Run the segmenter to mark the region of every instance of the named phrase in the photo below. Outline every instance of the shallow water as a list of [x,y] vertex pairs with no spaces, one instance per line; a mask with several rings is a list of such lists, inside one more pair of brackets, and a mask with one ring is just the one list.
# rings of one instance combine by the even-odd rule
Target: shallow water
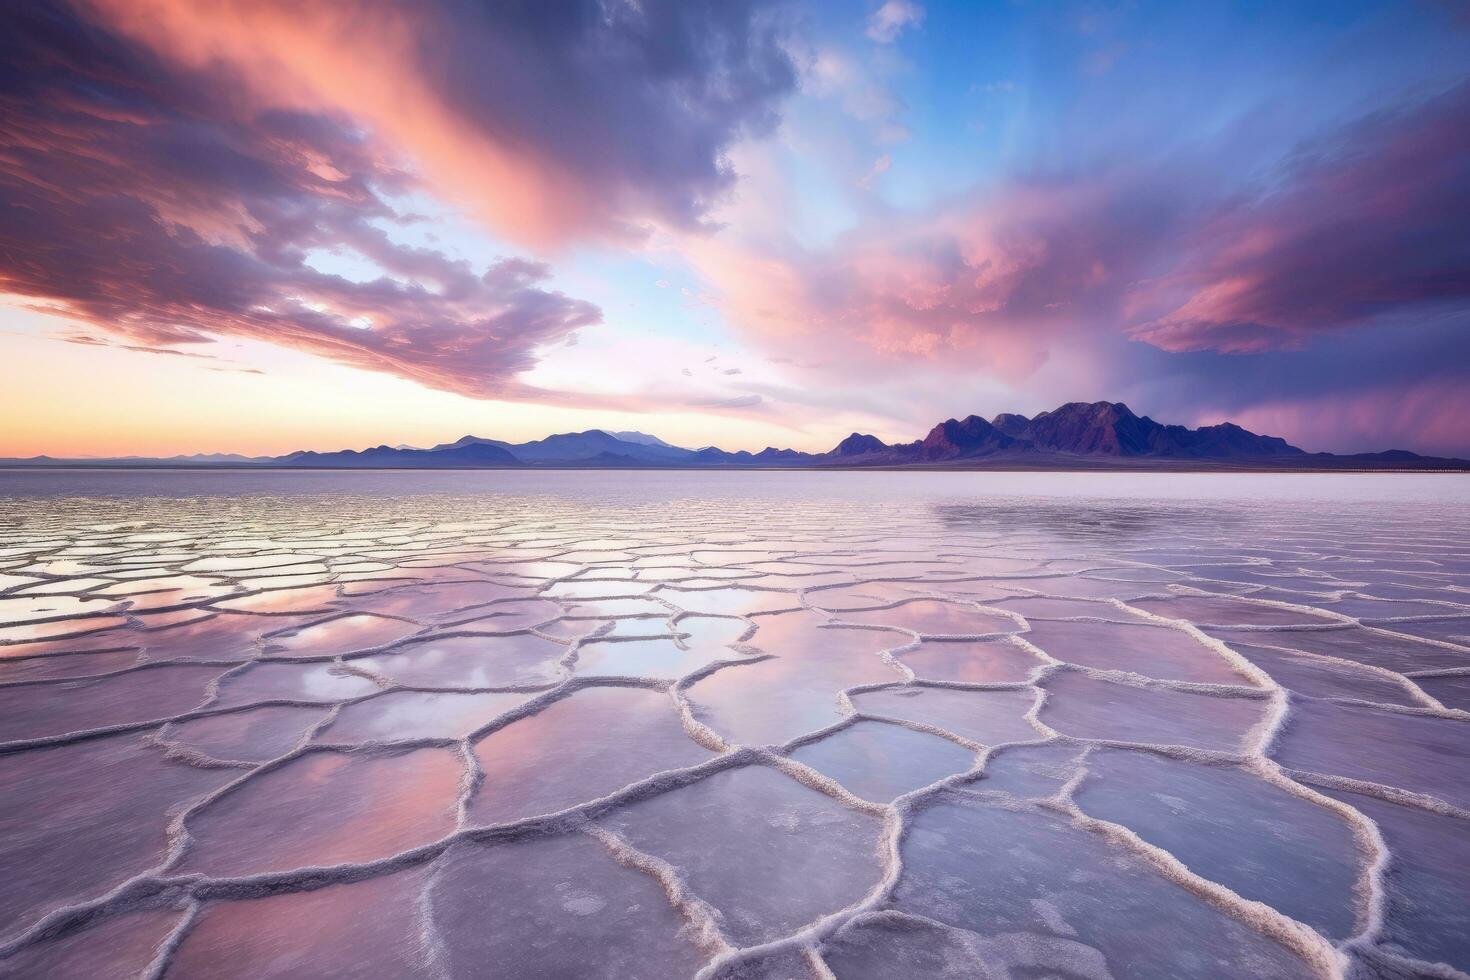
[[1027,977],[1456,976],[1470,968],[1470,481],[1461,476],[862,473],[284,473],[71,471],[0,473],[0,976],[196,976]]

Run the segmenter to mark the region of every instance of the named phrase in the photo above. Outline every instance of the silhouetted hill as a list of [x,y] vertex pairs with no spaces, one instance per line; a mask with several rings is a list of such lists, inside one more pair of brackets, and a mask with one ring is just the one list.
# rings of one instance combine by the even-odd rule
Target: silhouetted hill
[[935,467],[1017,469],[1468,469],[1470,461],[1424,456],[1402,450],[1344,455],[1306,452],[1278,437],[1255,434],[1230,422],[1196,428],[1159,423],[1114,402],[1072,402],[1032,417],[1003,412],[989,421],[976,415],[939,422],[919,441],[890,445],[870,434],[852,433],[826,454],[768,447],[755,453],[708,446],[695,450],[674,446],[646,433],[589,429],[516,444],[472,435],[426,449],[402,446],[328,452],[300,451],[277,457],[248,457],[220,454],[165,458],[61,459],[44,456],[0,461],[4,467],[89,466],[136,467],[457,468],[560,467],[597,468],[821,468]]
[[1006,433],[1038,450],[1080,455],[1221,458],[1256,456],[1301,455],[1303,451],[1276,437],[1257,435],[1231,423],[1193,429],[1178,425],[1163,425],[1148,417],[1135,415],[1124,403],[1095,402],[1091,403],[1072,402],[1029,419],[1015,415],[997,416],[997,428],[1003,425]]
[[881,452],[889,447],[876,437],[868,434],[862,434],[854,432],[842,441],[831,451],[830,455],[842,457],[858,456],[875,452]]
[[458,443],[434,449],[395,448],[384,445],[360,451],[347,450],[327,453],[303,451],[276,458],[268,465],[339,468],[481,468],[525,465],[505,448],[489,442]]
[[935,426],[918,445],[917,454],[920,459],[930,462],[970,458],[991,455],[1015,447],[1018,441],[996,429],[991,423],[972,414],[963,420],[949,419]]
[[670,463],[687,460],[694,454],[691,450],[643,441],[627,441],[599,428],[582,432],[557,434],[539,440],[507,446],[509,450],[521,461],[529,463],[557,462],[583,462],[603,455],[622,456],[645,462]]

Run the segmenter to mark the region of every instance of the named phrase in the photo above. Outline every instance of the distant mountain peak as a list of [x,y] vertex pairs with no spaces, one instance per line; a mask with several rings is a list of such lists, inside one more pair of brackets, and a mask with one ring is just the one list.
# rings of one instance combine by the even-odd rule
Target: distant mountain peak
[[649,441],[636,441],[622,438],[617,434],[601,429],[590,429],[580,432],[558,433],[539,440],[506,446],[517,457],[528,463],[574,462],[583,464],[604,454],[623,456],[647,464],[670,464],[695,457],[694,451],[666,444],[646,434],[633,433]]
[[1231,458],[1257,456],[1300,455],[1301,450],[1276,437],[1260,436],[1232,424],[1191,429],[1181,425],[1163,425],[1146,416],[1138,416],[1125,403],[1100,401],[1091,403],[1071,402],[1035,416],[1025,426],[1013,428],[1013,434],[1040,450],[1077,455],[1130,457],[1147,456],[1194,458]]
[[840,457],[851,457],[884,451],[889,447],[874,435],[854,432],[839,443],[828,455]]
[[1176,468],[1194,465],[1334,469],[1355,468],[1470,469],[1466,461],[1396,451],[1343,455],[1307,453],[1279,437],[1258,435],[1231,421],[1197,427],[1163,424],[1135,413],[1123,402],[1073,402],[1031,416],[1002,412],[989,421],[976,415],[944,420],[917,441],[891,445],[870,434],[853,432],[827,453],[815,453],[769,446],[757,452],[705,446],[696,450],[676,447],[644,432],[589,429],[516,444],[471,435],[427,449],[384,445],[333,452],[299,451],[276,457],[245,457],[232,454],[202,454],[161,459],[142,457],[60,459],[46,456],[0,460],[0,466],[227,466],[368,468],[655,467],[911,467],[918,466],[1064,468]]
[[999,431],[988,421],[975,415],[971,415],[962,420],[949,419],[935,426],[918,445],[919,453],[924,459],[934,461],[986,455],[1010,448],[1016,444],[1016,440]]
[[[437,451],[451,449],[458,449],[473,445],[490,445],[504,448],[510,445],[502,441],[470,435],[466,435],[453,442],[436,445],[429,451]],[[407,449],[412,447],[398,447]]]
[[674,449],[682,448],[673,445],[653,435],[637,431],[616,431],[607,433],[621,441],[639,445],[652,446]]
[[1032,420],[1025,416],[1012,413],[1000,413],[991,420],[991,424],[999,431],[1014,438],[1020,436]]

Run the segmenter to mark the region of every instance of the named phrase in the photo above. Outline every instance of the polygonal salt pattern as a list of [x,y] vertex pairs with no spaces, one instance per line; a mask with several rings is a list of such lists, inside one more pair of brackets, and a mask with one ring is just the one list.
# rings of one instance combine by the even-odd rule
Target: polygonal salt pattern
[[896,498],[743,500],[715,494],[445,492],[237,496],[227,511],[201,497],[0,499],[0,854],[0,974],[23,976],[318,976],[896,977],[1441,975],[1470,969],[1470,850],[1470,557],[1466,515],[1294,505],[1288,521],[1196,504],[1088,503],[1084,514],[1042,501],[904,504]]

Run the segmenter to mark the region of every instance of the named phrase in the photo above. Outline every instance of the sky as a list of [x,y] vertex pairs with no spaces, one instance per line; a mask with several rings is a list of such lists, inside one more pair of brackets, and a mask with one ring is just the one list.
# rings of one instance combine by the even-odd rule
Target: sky
[[517,441],[586,428],[637,429],[689,447],[828,449],[853,430],[910,441],[944,418],[1046,410],[1068,401],[1119,400],[1166,423],[1236,422],[1316,451],[1403,449],[1470,457],[1470,8],[1453,1],[1234,3],[729,0],[40,0],[0,10],[0,456],[249,453],[446,442],[467,434]]

